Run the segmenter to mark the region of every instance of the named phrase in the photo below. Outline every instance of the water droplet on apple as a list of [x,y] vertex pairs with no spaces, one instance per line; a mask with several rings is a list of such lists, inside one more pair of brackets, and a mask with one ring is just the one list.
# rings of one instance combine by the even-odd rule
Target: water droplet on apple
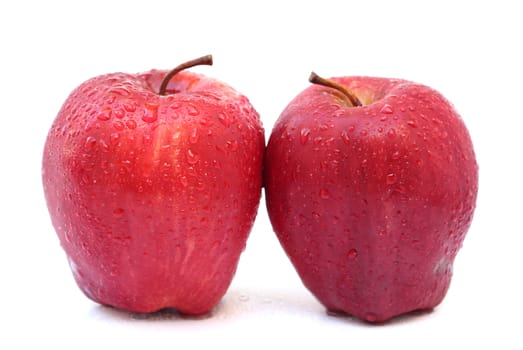
[[357,250],[353,248],[348,251],[347,255],[350,259],[354,259],[358,256],[358,252]]
[[157,113],[155,110],[145,109],[141,119],[145,122],[150,123],[152,123],[156,121],[157,119]]
[[130,129],[136,129],[137,125],[136,121],[135,121],[132,119],[126,121],[126,126]]
[[380,121],[387,121],[388,120],[388,116],[387,115],[383,115],[380,119]]
[[114,103],[114,102],[116,98],[116,96],[112,95],[113,96],[109,96],[106,101],[106,103],[110,105],[110,104]]
[[123,130],[125,127],[124,123],[122,121],[116,120],[118,121],[113,122],[113,128],[119,131]]
[[387,185],[391,185],[395,183],[396,183],[396,175],[393,173],[389,173],[386,177],[386,181]]
[[330,198],[330,194],[328,190],[326,189],[321,189],[320,192],[320,197],[323,199],[328,199]]
[[110,93],[116,94],[122,96],[128,96],[130,95],[130,91],[124,86],[117,86],[110,89],[109,92]]
[[111,115],[112,111],[110,110],[104,110],[97,115],[97,119],[101,121],[107,121],[111,119]]
[[147,134],[143,135],[142,141],[144,145],[148,145],[152,143],[151,135]]
[[188,149],[186,155],[187,162],[192,165],[196,164],[198,162],[199,158],[200,157],[196,154],[190,149]]
[[181,176],[180,179],[180,181],[183,187],[187,187],[188,185],[188,180],[186,176]]
[[229,150],[234,152],[238,150],[239,146],[238,141],[234,140],[230,141],[227,141],[226,144],[226,148]]
[[95,140],[97,139],[91,136],[89,136],[86,138],[85,145],[84,144],[86,152],[87,151],[91,151],[94,147],[97,141]]
[[401,155],[399,150],[396,150],[392,153],[391,158],[394,160],[398,160],[401,156]]
[[415,111],[416,108],[414,107],[416,106],[410,105],[409,104],[408,109],[411,111]]
[[346,144],[350,144],[350,139],[348,135],[347,131],[343,130],[341,133],[341,137],[344,143]]
[[218,119],[224,126],[229,127],[230,127],[230,121],[226,114],[222,112],[219,112],[217,116]]
[[395,137],[396,135],[395,129],[393,128],[392,128],[387,132],[387,136],[389,136],[391,138]]
[[103,152],[109,152],[110,150],[110,148],[108,144],[102,139],[98,141],[98,143],[100,147]]
[[191,132],[189,136],[189,141],[192,145],[193,144],[197,143],[199,139],[198,130],[197,128],[194,128]]
[[191,116],[196,116],[200,113],[198,108],[193,104],[189,103],[186,107],[187,109],[187,113]]
[[380,110],[381,113],[386,114],[392,114],[393,112],[393,108],[389,104],[385,104]]
[[407,125],[411,126],[409,127],[417,128],[417,124],[415,120],[409,120],[408,122],[407,120]]
[[306,128],[302,128],[300,132],[300,141],[302,144],[306,144],[308,141],[310,133],[310,129]]
[[125,116],[125,111],[122,109],[116,109],[114,112],[115,117],[121,119]]
[[119,133],[115,132],[113,133],[111,133],[110,138],[111,143],[114,144],[118,143],[118,142],[120,138],[120,137]]
[[136,104],[135,106],[134,102],[126,102],[128,103],[124,103],[123,106],[126,111],[131,113],[136,111]]

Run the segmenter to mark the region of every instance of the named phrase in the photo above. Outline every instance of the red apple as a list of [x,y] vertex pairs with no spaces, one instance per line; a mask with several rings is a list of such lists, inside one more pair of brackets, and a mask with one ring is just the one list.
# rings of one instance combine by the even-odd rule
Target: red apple
[[311,78],[312,85],[299,94],[284,110],[274,126],[266,152],[264,175],[268,213],[280,242],[305,285],[328,310],[352,315],[370,322],[380,322],[410,311],[432,309],[442,301],[449,287],[454,260],[472,221],[478,186],[478,169],[471,139],[464,123],[454,108],[441,94],[426,86],[403,80],[366,77],[344,77],[324,79],[312,73]]
[[174,308],[186,314],[201,314],[209,312],[220,300],[230,284],[257,212],[261,191],[264,136],[259,116],[246,97],[222,82],[201,75],[181,70],[199,64],[212,64],[211,55],[181,65],[171,72],[154,70],[141,74],[108,74],[88,80],[72,92],[59,112],[49,132],[44,151],[42,172],[45,195],[51,219],[79,287],[91,299],[102,304],[136,312],[151,312],[164,308]]

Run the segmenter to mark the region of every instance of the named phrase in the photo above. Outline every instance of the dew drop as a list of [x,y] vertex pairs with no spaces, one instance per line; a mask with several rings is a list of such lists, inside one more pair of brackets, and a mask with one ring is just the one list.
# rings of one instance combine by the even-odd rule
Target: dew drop
[[187,187],[188,185],[188,180],[186,176],[181,176],[180,179],[180,181],[183,187]]
[[330,194],[328,190],[326,189],[321,189],[320,192],[320,197],[323,199],[328,199],[330,198]]
[[133,103],[132,102],[128,102],[129,103],[125,103],[123,106],[126,111],[131,113],[136,111],[136,105]]
[[387,135],[391,138],[395,137],[396,135],[395,129],[391,128],[387,133]]
[[141,118],[144,122],[151,123],[155,122],[157,119],[157,112],[153,110],[146,109],[145,111],[144,109],[144,113]]
[[198,162],[199,158],[200,157],[196,154],[190,149],[188,149],[186,155],[187,162],[192,165],[196,164]]
[[302,144],[306,144],[308,141],[310,133],[310,129],[306,128],[302,128],[300,132],[300,141]]
[[137,127],[137,123],[134,120],[130,119],[132,120],[127,120],[126,125],[129,129],[134,129]]
[[111,110],[105,110],[103,111],[97,115],[97,119],[101,121],[107,121],[111,119]]
[[181,132],[179,131],[175,131],[171,137],[172,140],[176,143],[180,142],[181,138]]
[[380,119],[380,121],[387,121],[388,120],[388,116],[387,115],[383,115]]
[[107,104],[111,104],[114,103],[114,102],[116,98],[117,97],[113,95],[109,97],[106,101]]
[[192,145],[193,144],[197,143],[199,139],[198,130],[197,128],[194,128],[189,136],[189,141]]
[[109,93],[118,94],[116,95],[125,96],[129,96],[130,94],[129,90],[126,87],[122,86],[117,86],[119,87],[114,87],[109,90]]
[[385,104],[380,110],[381,113],[386,114],[392,114],[393,112],[393,108],[389,104]]
[[118,121],[113,122],[113,128],[119,131],[122,131],[125,127],[124,123],[122,121],[116,120]]
[[110,138],[111,143],[114,144],[118,143],[119,139],[120,141],[120,137],[119,133],[115,132],[113,133],[111,133]]
[[353,259],[357,257],[358,256],[358,252],[357,250],[353,248],[348,251],[347,256],[351,259]]
[[87,151],[91,151],[94,147],[96,143],[96,139],[94,137],[90,136],[89,135],[86,139],[85,144],[85,148]]
[[198,108],[195,105],[191,104],[187,104],[187,113],[191,116],[196,116],[200,113]]
[[407,125],[409,125],[411,127],[416,128],[417,126],[416,122],[413,120],[409,120],[408,122],[407,120]]
[[415,109],[415,106],[411,105],[407,107],[409,108],[408,109],[411,111],[415,111],[416,107]]
[[394,160],[398,160],[400,157],[401,156],[399,151],[397,150],[396,150],[392,153],[391,158]]
[[350,139],[348,135],[347,131],[343,130],[341,133],[341,137],[344,143],[346,144],[350,144]]
[[108,144],[103,140],[100,140],[98,143],[100,147],[103,152],[109,152],[110,148]]
[[125,111],[121,109],[118,109],[114,111],[114,114],[116,118],[122,119],[125,115]]
[[395,183],[396,183],[396,175],[393,173],[389,173],[386,177],[386,181],[387,185],[391,185]]
[[226,114],[219,112],[217,117],[218,119],[224,126],[229,127],[230,127],[230,121]]
[[227,141],[226,144],[227,149],[234,152],[238,150],[239,146],[238,142],[235,140],[231,140],[233,141]]

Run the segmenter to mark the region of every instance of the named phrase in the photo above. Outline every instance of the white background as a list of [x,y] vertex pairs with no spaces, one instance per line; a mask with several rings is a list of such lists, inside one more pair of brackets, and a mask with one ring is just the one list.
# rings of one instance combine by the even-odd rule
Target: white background
[[[0,348],[60,348],[61,344],[72,348],[194,348],[277,348],[287,345],[332,348],[444,348],[485,346],[498,349],[523,348],[521,321],[523,291],[521,269],[523,174],[521,169],[523,102],[522,8],[517,1],[328,1],[259,1],[147,1],[137,4],[131,1],[56,2],[48,1],[3,1],[0,6]],[[480,187],[475,219],[455,264],[453,283],[445,300],[433,313],[402,318],[381,326],[372,326],[350,318],[330,317],[302,285],[275,238],[262,201],[259,214],[235,278],[224,299],[211,317],[197,321],[162,313],[147,318],[99,306],[86,299],[74,283],[45,208],[40,176],[41,156],[46,133],[64,100],[72,89],[90,77],[115,71],[138,72],[156,68],[171,68],[180,62],[212,52],[215,66],[193,69],[225,81],[249,97],[263,119],[267,139],[276,119],[288,102],[306,86],[311,69],[325,76],[348,75],[371,75],[411,79],[436,88],[456,105],[471,132],[480,166]]]

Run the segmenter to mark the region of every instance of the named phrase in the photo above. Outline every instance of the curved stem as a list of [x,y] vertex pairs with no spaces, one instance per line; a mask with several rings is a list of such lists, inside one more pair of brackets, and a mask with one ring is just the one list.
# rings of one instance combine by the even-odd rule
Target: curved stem
[[349,103],[352,107],[357,107],[362,106],[361,101],[351,91],[347,89],[343,86],[331,80],[326,79],[319,76],[314,72],[311,72],[309,79],[309,82],[320,85],[335,89],[342,93],[347,99]]
[[206,55],[186,62],[179,65],[172,70],[163,78],[159,91],[159,95],[165,95],[166,93],[167,86],[172,77],[181,71],[198,65],[213,65],[212,55]]

